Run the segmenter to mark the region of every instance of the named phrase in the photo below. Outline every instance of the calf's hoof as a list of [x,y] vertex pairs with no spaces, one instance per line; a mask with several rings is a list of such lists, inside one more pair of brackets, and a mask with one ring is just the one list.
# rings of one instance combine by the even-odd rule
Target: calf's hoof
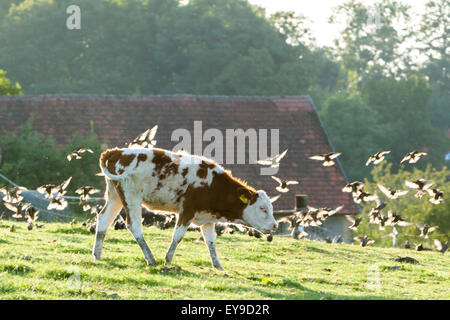
[[157,266],[157,262],[154,260],[149,260],[145,259],[145,260],[147,264],[147,265],[156,266]]
[[219,270],[223,271],[224,270],[223,266],[219,263],[215,263],[213,264],[214,268],[217,268],[215,269]]
[[101,256],[96,254],[92,254],[93,260],[96,261],[100,261],[101,260]]

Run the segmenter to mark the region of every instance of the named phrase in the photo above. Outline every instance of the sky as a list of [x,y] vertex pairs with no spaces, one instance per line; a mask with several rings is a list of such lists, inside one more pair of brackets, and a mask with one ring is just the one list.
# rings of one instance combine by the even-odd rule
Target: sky
[[[311,27],[313,34],[316,39],[317,45],[322,46],[331,46],[333,41],[338,35],[343,26],[334,24],[329,24],[328,20],[332,13],[333,8],[345,2],[345,0],[271,0],[249,0],[249,3],[260,6],[266,9],[266,13],[269,15],[277,11],[293,11],[297,13],[302,14],[312,21]],[[407,1],[400,1],[411,6],[414,13],[419,13],[423,12],[425,4],[428,0],[411,0]],[[372,6],[377,1],[371,0],[363,0],[362,2]]]

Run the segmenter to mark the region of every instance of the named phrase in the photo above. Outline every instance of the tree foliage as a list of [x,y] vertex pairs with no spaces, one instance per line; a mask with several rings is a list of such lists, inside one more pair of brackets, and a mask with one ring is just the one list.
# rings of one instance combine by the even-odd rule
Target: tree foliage
[[[432,240],[428,240],[419,237],[420,231],[418,225],[426,224],[439,227],[435,232],[431,233],[430,239],[436,238],[441,240],[446,241],[446,236],[450,236],[450,203],[448,199],[437,205],[430,203],[428,193],[422,199],[414,198],[415,190],[411,189],[406,195],[394,200],[389,200],[381,193],[376,184],[379,183],[386,187],[392,188],[396,190],[408,190],[405,181],[413,181],[419,179],[423,179],[434,182],[433,188],[437,188],[442,191],[446,195],[450,194],[450,170],[446,167],[436,171],[429,162],[424,170],[418,169],[411,164],[407,167],[401,169],[394,174],[392,168],[392,163],[383,163],[373,169],[371,173],[371,179],[365,179],[365,190],[371,193],[377,193],[383,201],[387,203],[387,207],[383,210],[383,214],[387,216],[387,210],[391,210],[414,224],[408,227],[395,227],[399,233],[399,239],[401,246],[406,239],[413,244],[417,244],[423,242],[431,247]],[[370,238],[375,239],[378,244],[390,245],[393,239],[388,236],[392,231],[392,227],[386,227],[385,230],[379,231],[379,225],[369,224],[367,214],[372,207],[373,202],[366,204],[363,208],[363,221],[358,228],[358,234],[368,234]]]
[[0,95],[21,95],[22,91],[20,86],[17,82],[13,85],[10,80],[6,77],[6,71],[0,69]]
[[[72,192],[81,186],[90,185],[98,187],[102,187],[102,178],[94,175],[99,171],[98,163],[98,159],[101,152],[100,143],[94,132],[91,132],[87,137],[83,137],[80,133],[75,133],[70,143],[63,147],[57,147],[55,140],[51,137],[45,137],[40,133],[34,130],[32,126],[33,118],[31,118],[18,129],[17,133],[9,132],[2,132],[0,135],[0,143],[4,152],[4,163],[1,171],[3,174],[16,183],[29,189],[35,189],[41,185],[46,184],[59,184],[71,176],[73,177],[68,189]],[[67,154],[82,147],[91,149],[95,152],[93,154],[87,153],[82,159],[69,162],[66,158]],[[6,185],[6,182],[0,180],[0,186]]]

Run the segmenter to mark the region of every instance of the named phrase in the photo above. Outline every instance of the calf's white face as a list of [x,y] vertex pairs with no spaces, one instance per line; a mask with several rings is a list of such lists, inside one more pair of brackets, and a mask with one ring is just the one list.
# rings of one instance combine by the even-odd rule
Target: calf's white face
[[246,207],[243,212],[243,219],[248,223],[254,228],[264,233],[270,233],[276,230],[278,226],[276,221],[273,216],[273,207],[269,197],[267,195],[262,189],[257,191],[258,196],[256,201],[252,204]]

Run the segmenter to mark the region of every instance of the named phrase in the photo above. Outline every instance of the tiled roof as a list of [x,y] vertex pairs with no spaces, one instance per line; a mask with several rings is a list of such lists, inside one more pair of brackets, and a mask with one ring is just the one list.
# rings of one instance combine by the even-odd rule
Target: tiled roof
[[[176,129],[185,128],[193,134],[194,121],[202,121],[203,134],[207,129],[214,128],[219,129],[225,137],[225,129],[265,129],[269,130],[267,146],[270,150],[270,129],[279,129],[280,152],[288,148],[288,153],[282,161],[277,176],[288,179],[299,179],[301,184],[289,186],[291,191],[283,195],[274,205],[275,210],[292,209],[295,202],[295,194],[306,194],[310,205],[320,207],[334,207],[345,205],[341,213],[351,214],[358,213],[359,209],[353,202],[349,194],[340,191],[347,182],[339,163],[331,167],[323,167],[320,162],[308,159],[310,155],[326,153],[332,150],[310,96],[274,97],[208,96],[184,95],[122,96],[95,95],[42,95],[38,96],[0,96],[0,129],[13,130],[26,121],[32,113],[35,117],[34,128],[46,135],[52,135],[60,145],[69,142],[74,132],[88,133],[92,125],[99,137],[106,140],[109,147],[122,146],[133,139],[142,132],[158,123],[157,146],[171,150],[179,141],[171,141],[172,132]],[[265,189],[270,196],[277,194],[275,181],[268,176],[260,175],[260,166],[256,164],[224,164],[225,168],[232,170],[233,175],[246,180],[257,189]],[[204,149],[210,142],[203,142]],[[248,163],[248,146],[246,157]]]

